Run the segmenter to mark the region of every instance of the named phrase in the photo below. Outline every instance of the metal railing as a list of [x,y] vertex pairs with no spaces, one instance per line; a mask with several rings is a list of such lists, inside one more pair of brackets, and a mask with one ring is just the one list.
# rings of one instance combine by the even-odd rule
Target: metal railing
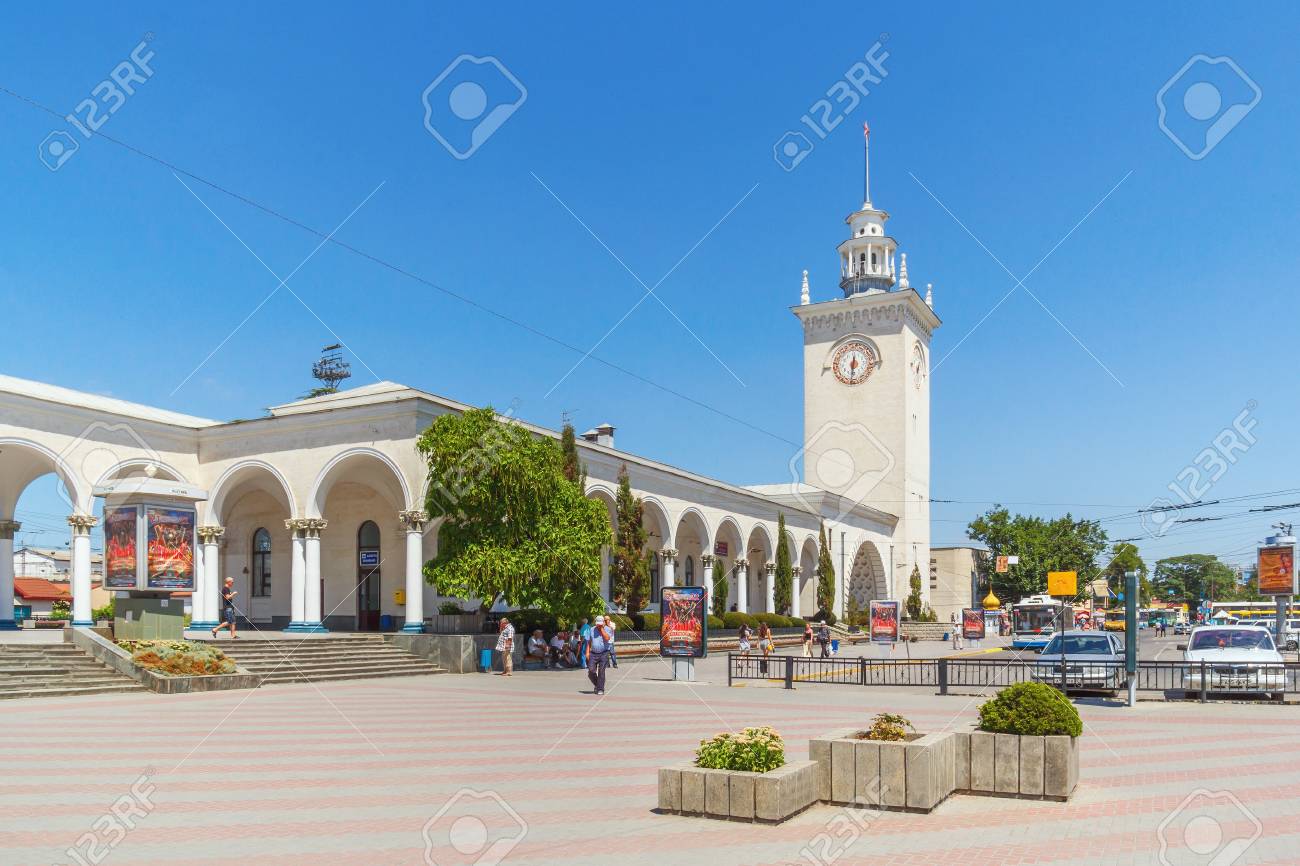
[[[973,659],[880,660],[868,658],[816,657],[728,653],[728,685],[745,680],[780,682],[788,689],[802,683],[905,687],[933,687],[942,695],[953,689],[998,688],[1024,682],[1042,682],[1067,692],[1118,692],[1128,688],[1129,677],[1122,662],[1068,660],[1064,661]],[[1300,693],[1300,663],[1238,663],[1138,661],[1135,675],[1137,691],[1207,701],[1213,696],[1242,694],[1276,696]]]

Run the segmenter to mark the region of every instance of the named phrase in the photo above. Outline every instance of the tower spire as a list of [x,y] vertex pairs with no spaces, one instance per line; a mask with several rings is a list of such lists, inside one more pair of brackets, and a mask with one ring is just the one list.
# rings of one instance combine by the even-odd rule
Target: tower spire
[[802,273],[802,278],[800,304],[805,305],[810,302],[810,293],[808,276],[808,272],[805,268]]
[[864,121],[863,125],[864,139],[864,209],[871,208],[871,202],[869,176],[869,136],[870,132],[868,123]]
[[897,285],[900,290],[909,288],[910,286],[908,275],[906,253],[901,253],[899,257],[900,259],[900,267]]

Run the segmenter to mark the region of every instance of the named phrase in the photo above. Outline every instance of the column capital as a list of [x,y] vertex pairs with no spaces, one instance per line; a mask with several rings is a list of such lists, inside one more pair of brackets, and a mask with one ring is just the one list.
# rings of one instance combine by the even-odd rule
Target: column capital
[[207,544],[217,543],[225,533],[225,527],[218,525],[201,525],[195,529],[202,543]]
[[415,509],[413,510],[405,510],[397,512],[399,519],[408,532],[419,532],[423,531],[424,525],[430,520],[428,515],[424,510]]
[[749,561],[743,558],[738,558],[735,563],[735,566],[738,572],[747,573],[749,569]]
[[12,540],[16,532],[21,529],[21,522],[14,520],[8,519],[6,520],[0,520],[0,539],[7,540]]
[[665,547],[660,552],[660,554],[665,560],[670,561],[675,560],[679,555],[679,550],[669,547]]
[[701,554],[701,565],[703,569],[712,569],[715,558],[712,554]]
[[328,521],[320,518],[293,518],[285,520],[285,527],[292,532],[299,533],[302,538],[319,538],[320,532],[328,527]]
[[766,574],[769,578],[775,573],[776,569],[776,562],[767,562],[764,566],[764,570]]
[[792,573],[795,577],[799,577],[802,573],[802,566],[798,565],[792,565]]
[[91,515],[81,514],[74,514],[67,517],[67,522],[71,526],[73,535],[89,535],[91,528],[98,524],[98,519]]

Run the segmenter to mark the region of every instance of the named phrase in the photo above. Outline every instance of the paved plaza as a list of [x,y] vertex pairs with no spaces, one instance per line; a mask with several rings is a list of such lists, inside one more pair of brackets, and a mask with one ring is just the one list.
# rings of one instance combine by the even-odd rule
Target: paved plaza
[[[727,689],[721,656],[701,663],[699,684],[672,683],[660,658],[628,659],[612,676],[604,700],[592,696],[582,672],[518,671],[513,678],[485,675],[411,677],[175,696],[143,694],[7,702],[3,781],[0,785],[0,863],[74,864],[82,861],[117,864],[348,864],[449,864],[773,864],[1146,864],[1160,861],[1160,825],[1187,828],[1202,849],[1260,836],[1229,864],[1294,864],[1300,841],[1298,707],[1251,704],[1143,703],[1133,709],[1083,703],[1082,782],[1069,804],[954,796],[929,815],[856,812],[860,825],[832,806],[818,805],[778,827],[655,814],[657,767],[687,759],[700,738],[724,729],[771,723],[785,735],[790,759],[806,758],[808,738],[888,710],[903,712],[923,731],[970,724],[980,699],[906,690],[823,685],[789,691],[755,684]],[[1177,845],[1165,852],[1171,864],[1214,863],[1210,854]],[[123,834],[108,816],[114,808],[134,827]],[[1225,792],[1216,802],[1197,792]]]

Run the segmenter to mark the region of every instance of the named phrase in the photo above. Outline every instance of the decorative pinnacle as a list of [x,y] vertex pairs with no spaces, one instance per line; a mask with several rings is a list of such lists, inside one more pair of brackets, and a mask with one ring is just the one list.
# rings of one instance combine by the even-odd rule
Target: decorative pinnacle
[[906,289],[910,288],[907,266],[907,258],[905,253],[900,253],[900,264],[898,284],[899,289]]
[[800,300],[801,305],[806,305],[810,303],[810,296],[808,275],[808,271],[805,269],[802,273],[802,282]]
[[926,304],[933,310],[933,300],[932,285],[931,283],[927,283],[925,299]]

